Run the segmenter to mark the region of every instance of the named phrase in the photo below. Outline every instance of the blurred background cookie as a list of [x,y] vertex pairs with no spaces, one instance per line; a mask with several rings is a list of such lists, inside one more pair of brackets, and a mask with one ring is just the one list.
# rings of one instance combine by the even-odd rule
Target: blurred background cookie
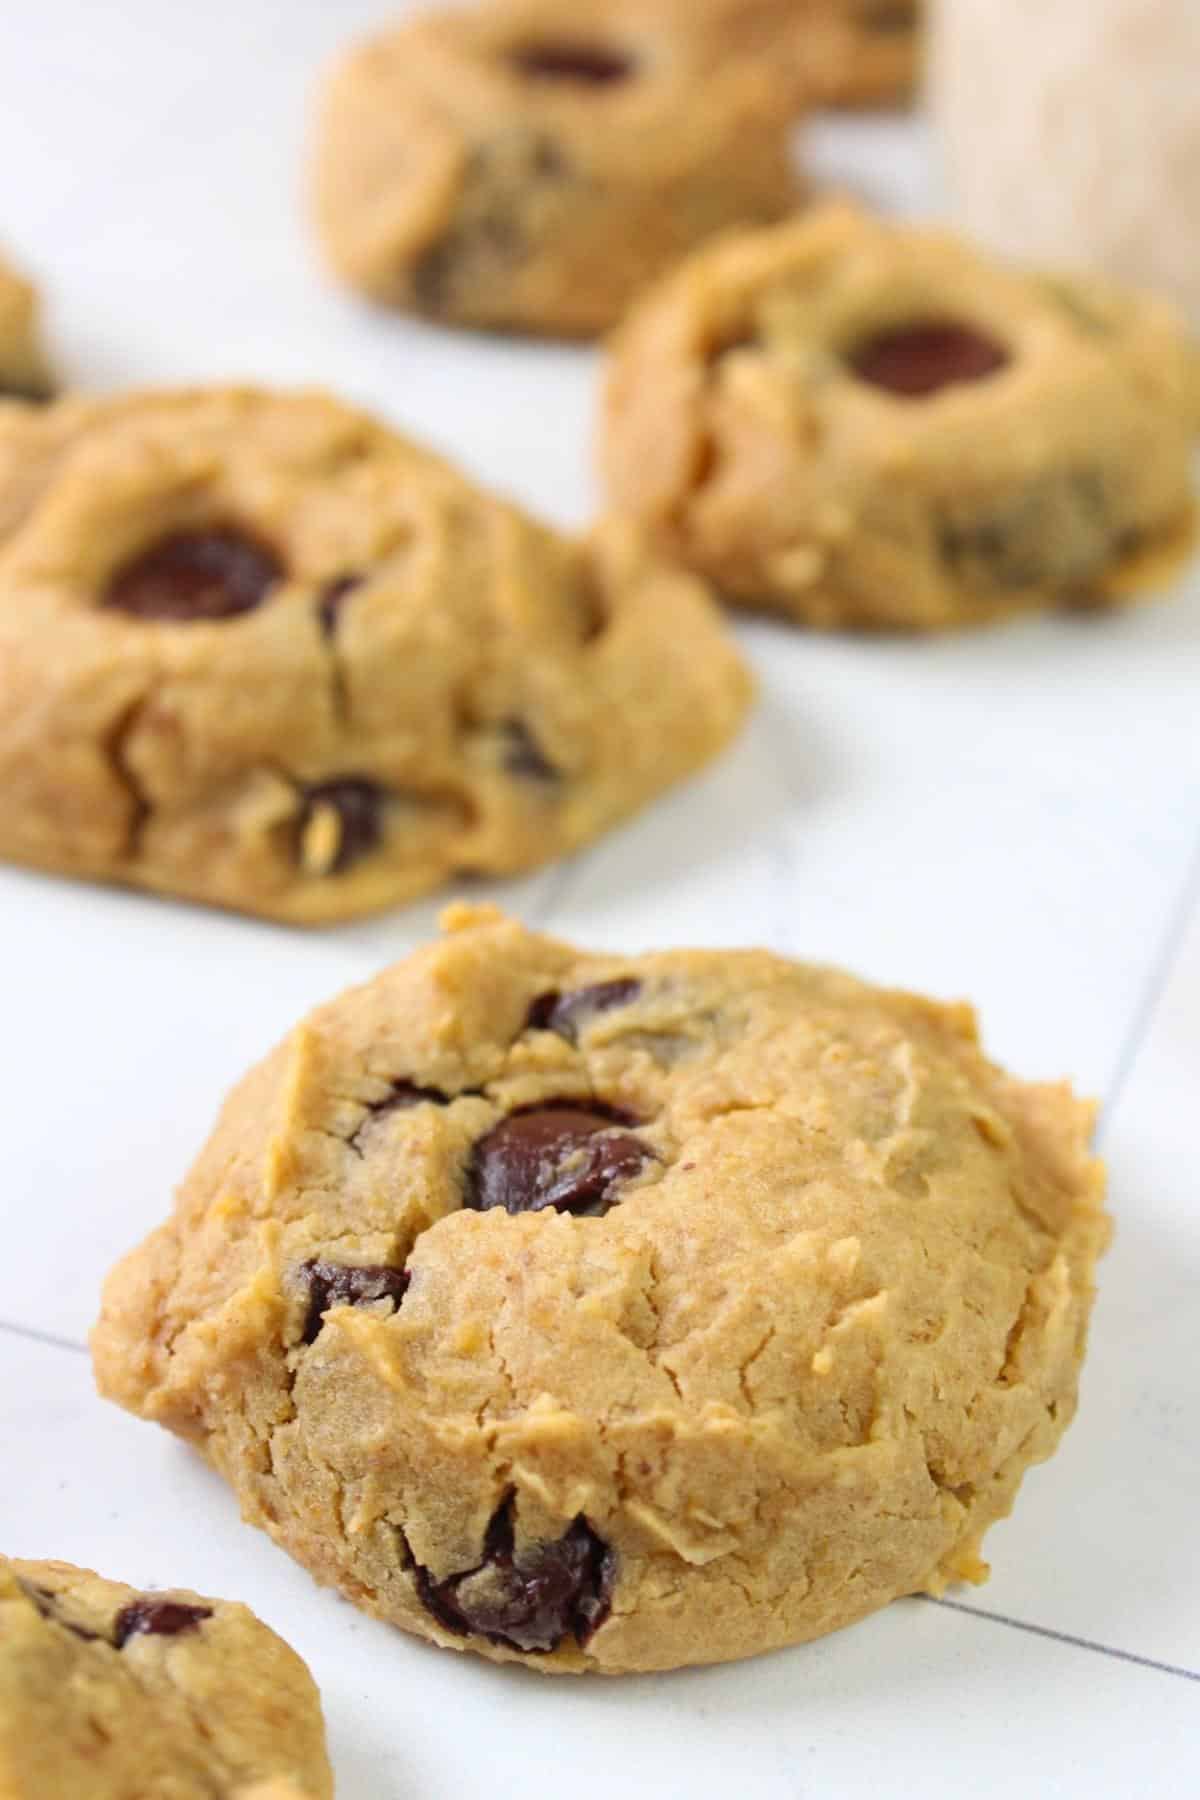
[[702,585],[649,556],[637,533],[620,527],[579,543],[543,527],[376,421],[321,394],[213,388],[10,410],[0,422],[0,747],[0,856],[59,872],[119,881],[297,922],[320,923],[387,907],[466,871],[500,873],[531,868],[595,836],[710,759],[736,731],[749,701],[751,680]]
[[1155,576],[1190,543],[1192,365],[1183,323],[1167,303],[1120,292],[1097,280],[1075,282],[1011,271],[953,237],[886,223],[834,205],[770,230],[736,235],[699,253],[637,306],[616,338],[605,400],[602,457],[611,499],[732,598],[818,625],[930,629],[974,623],[1039,605],[1108,604]]
[[16,1800],[132,1800],[134,1796],[169,1796],[177,1800],[333,1800],[318,1690],[301,1658],[245,1606],[177,1589],[143,1592],[60,1561],[0,1559],[0,1792]]
[[0,401],[11,400],[42,402],[51,396],[54,385],[41,341],[38,294],[32,284],[9,263],[0,258]]
[[421,17],[358,47],[335,70],[322,100],[314,170],[315,215],[326,254],[339,276],[375,300],[449,323],[554,335],[591,336],[613,324],[634,294],[700,242],[729,225],[776,220],[796,203],[799,189],[788,146],[796,92],[769,57],[720,53],[703,20],[689,19],[675,7],[606,0],[583,11],[566,0],[499,0],[493,4]]
[[798,98],[813,106],[853,107],[896,104],[910,99],[919,79],[922,56],[923,0],[659,0],[659,4],[677,4],[699,27],[713,33],[729,53],[769,57],[777,79],[792,82]]

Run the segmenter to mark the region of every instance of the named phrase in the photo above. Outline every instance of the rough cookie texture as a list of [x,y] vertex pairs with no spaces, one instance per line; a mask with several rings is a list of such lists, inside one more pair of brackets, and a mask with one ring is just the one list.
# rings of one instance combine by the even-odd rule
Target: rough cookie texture
[[92,1345],[101,1393],[195,1442],[236,1487],[245,1515],[363,1608],[445,1645],[550,1671],[658,1669],[745,1656],[836,1629],[900,1595],[985,1573],[977,1552],[985,1528],[1008,1511],[1026,1467],[1050,1454],[1074,1411],[1096,1257],[1107,1241],[1100,1167],[1086,1151],[1092,1112],[1065,1087],[1019,1083],[983,1058],[970,1013],[757,952],[586,955],[486,912],[453,909],[449,937],[318,1010],[235,1089],[168,1222],[110,1275]]
[[775,229],[739,235],[700,253],[636,307],[616,340],[606,393],[603,464],[616,506],[648,526],[668,551],[710,576],[736,601],[771,607],[814,625],[932,629],[973,623],[1037,606],[1112,603],[1154,578],[1190,543],[1192,375],[1185,329],[1169,305],[1084,282],[1004,270],[953,238],[884,223],[837,204]]
[[32,285],[7,263],[0,261],[0,401],[40,402],[49,398],[53,390],[53,384],[40,340],[38,296]]
[[321,238],[334,270],[375,300],[453,323],[568,335],[592,335],[612,325],[636,292],[698,243],[732,224],[776,220],[796,202],[798,190],[787,141],[796,98],[766,59],[713,54],[714,42],[675,5],[646,6],[634,0],[603,0],[582,14],[569,0],[501,0],[500,4],[420,18],[359,47],[335,70],[322,105],[315,168],[315,211]]
[[750,680],[707,597],[688,576],[653,563],[635,534],[618,529],[578,544],[536,524],[373,420],[321,395],[215,389],[7,410],[0,421],[0,856],[57,871],[121,881],[294,921],[321,922],[393,904],[461,872],[524,870],[589,839],[710,758],[733,733],[748,703]]
[[176,1590],[146,1594],[60,1561],[21,1561],[0,1557],[0,1792],[9,1800],[229,1800],[329,1800],[333,1793],[318,1691],[301,1659],[244,1606]]
[[822,106],[861,106],[901,101],[911,94],[921,65],[923,8],[919,0],[674,0],[690,17],[712,33],[718,46],[728,54],[769,56],[776,81],[791,81],[799,101]]

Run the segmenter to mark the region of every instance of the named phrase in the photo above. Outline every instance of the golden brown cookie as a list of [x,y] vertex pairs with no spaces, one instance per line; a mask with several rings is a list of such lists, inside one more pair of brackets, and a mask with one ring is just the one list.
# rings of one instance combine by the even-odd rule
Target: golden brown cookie
[[390,907],[463,872],[517,872],[586,842],[710,759],[733,734],[747,707],[751,682],[706,593],[690,577],[652,561],[634,532],[610,530],[580,544],[538,525],[374,420],[321,394],[199,389],[15,410],[0,420],[0,856],[63,873],[124,882],[304,924]]
[[865,106],[895,103],[909,98],[917,82],[921,66],[922,0],[658,0],[658,4],[674,5],[710,33],[725,54],[770,57],[775,79],[790,81],[799,100],[815,106]]
[[444,1645],[552,1671],[639,1671],[731,1659],[819,1636],[906,1594],[987,1573],[977,1551],[986,1528],[1008,1512],[1027,1466],[1050,1455],[1074,1411],[1096,1260],[1106,1241],[1101,1169],[1087,1151],[1092,1112],[1063,1085],[1024,1084],[984,1059],[968,1006],[945,1006],[757,951],[587,955],[487,912],[456,908],[446,938],[316,1011],[234,1090],[168,1221],[110,1275],[92,1345],[101,1393],[196,1443],[236,1488],[245,1516],[364,1609]]
[[356,48],[337,68],[323,97],[315,169],[316,218],[328,258],[343,279],[383,304],[408,308],[449,323],[561,335],[592,335],[613,324],[634,294],[702,240],[733,224],[780,218],[798,199],[787,139],[795,97],[764,60],[713,55],[709,36],[671,8],[610,0],[581,12],[566,0],[501,0],[490,5],[422,17]]
[[176,1589],[144,1593],[60,1561],[21,1561],[0,1557],[0,1791],[6,1800],[152,1800],[329,1800],[333,1793],[318,1691],[301,1659],[244,1606]]
[[766,232],[740,234],[699,253],[636,307],[614,343],[604,413],[603,466],[614,505],[650,529],[665,550],[716,581],[731,598],[822,626],[933,629],[977,623],[1038,606],[1112,603],[1152,578],[1191,541],[1189,351],[1181,322],[1166,302],[1001,267],[952,237],[890,224],[838,204]]
[[36,289],[9,264],[0,260],[0,403],[10,400],[38,403],[49,398],[53,390],[53,383],[41,343],[39,323],[39,303]]

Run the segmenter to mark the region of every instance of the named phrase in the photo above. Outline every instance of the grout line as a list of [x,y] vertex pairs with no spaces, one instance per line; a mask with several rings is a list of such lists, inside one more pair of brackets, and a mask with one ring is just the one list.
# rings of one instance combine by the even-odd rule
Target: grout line
[[77,1354],[88,1355],[88,1346],[67,1338],[26,1326],[5,1321],[0,1321],[0,1331],[21,1337],[31,1341],[67,1350]]
[[921,1595],[934,1604],[965,1615],[985,1620],[1059,1643],[1086,1650],[1139,1667],[1160,1672],[1200,1684],[1200,1671],[1146,1657],[1092,1640],[944,1598]]
[[1200,906],[1200,842],[1198,838],[1180,893],[1171,910],[1168,926],[1154,960],[1140,1000],[1121,1046],[1095,1133],[1097,1144],[1103,1141],[1149,1033],[1175,967],[1195,910]]

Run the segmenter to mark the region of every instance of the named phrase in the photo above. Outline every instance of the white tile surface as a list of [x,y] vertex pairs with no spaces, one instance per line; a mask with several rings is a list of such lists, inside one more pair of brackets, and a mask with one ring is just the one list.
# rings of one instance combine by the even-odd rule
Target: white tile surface
[[[0,870],[4,1178],[0,1186],[0,1544],[67,1556],[139,1582],[176,1581],[247,1597],[308,1656],[324,1688],[345,1800],[524,1795],[845,1796],[889,1794],[1188,1795],[1200,1788],[1197,1681],[1105,1655],[1108,1650],[1200,1672],[1200,1570],[1192,1535],[1200,1472],[1200,1220],[1189,1135],[1200,1089],[1200,913],[1194,880],[1200,831],[1200,579],[1194,572],[1170,601],[1109,620],[1046,620],[935,645],[814,640],[760,622],[739,627],[763,681],[763,704],[741,745],[715,769],[579,859],[494,892],[527,919],[603,945],[759,942],[980,1003],[994,1051],[1030,1075],[1069,1072],[1103,1097],[1119,1237],[1105,1269],[1080,1417],[1055,1462],[1031,1476],[1016,1518],[992,1534],[993,1584],[956,1602],[1102,1646],[1094,1650],[916,1601],[827,1643],[739,1668],[621,1684],[551,1684],[428,1651],[354,1615],[238,1521],[229,1495],[189,1454],[94,1400],[83,1355],[15,1334],[12,1326],[83,1343],[103,1269],[161,1215],[228,1082],[308,1005],[429,935],[436,903],[318,937]],[[349,31],[398,9],[369,0],[167,8],[141,0],[99,13],[77,0],[14,0],[0,28],[0,161],[9,172],[0,231],[51,284],[56,332],[75,377],[92,385],[239,374],[327,383],[380,408],[555,519],[584,520],[594,503],[588,448],[597,359],[587,352],[455,337],[370,314],[329,288],[314,266],[296,202],[306,99],[318,61]],[[813,138],[820,169],[908,212],[927,212],[935,192],[920,131],[894,122],[835,122]]]

